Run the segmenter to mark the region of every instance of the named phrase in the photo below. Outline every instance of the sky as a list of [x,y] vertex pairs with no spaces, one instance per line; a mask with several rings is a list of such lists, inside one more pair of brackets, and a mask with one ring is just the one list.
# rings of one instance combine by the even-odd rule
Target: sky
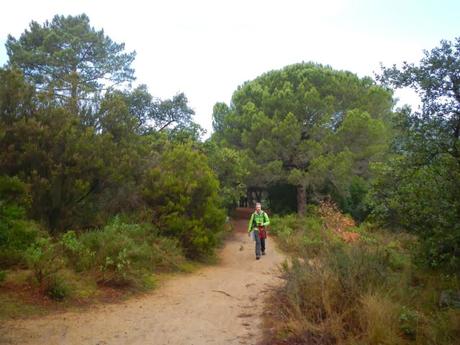
[[[97,30],[101,29],[117,43],[125,43],[127,51],[136,51],[137,55],[133,66],[136,71],[136,84],[146,84],[151,94],[163,99],[184,91],[196,114],[194,119],[210,133],[212,128],[212,107],[217,102],[229,103],[233,92],[245,81],[254,79],[262,73],[295,63],[312,61],[355,73],[360,77],[372,76],[380,71],[380,64],[387,66],[405,61],[417,63],[423,56],[423,50],[433,49],[442,39],[451,40],[460,35],[460,1],[456,0],[283,0],[279,1],[239,0],[110,0],[16,0],[2,2],[0,14],[0,66],[8,62],[4,44],[9,34],[17,38],[26,30],[32,20],[42,23],[56,15],[74,15],[86,13]],[[400,105],[407,103],[417,108],[419,100],[410,90],[396,92]]]

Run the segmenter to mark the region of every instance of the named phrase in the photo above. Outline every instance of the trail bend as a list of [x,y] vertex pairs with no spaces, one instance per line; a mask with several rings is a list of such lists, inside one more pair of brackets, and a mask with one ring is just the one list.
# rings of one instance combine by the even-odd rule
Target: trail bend
[[65,312],[44,317],[4,322],[0,329],[0,344],[43,345],[159,345],[244,344],[249,345],[258,343],[261,339],[262,314],[267,295],[271,287],[281,283],[278,277],[278,266],[285,259],[270,238],[267,241],[267,255],[256,261],[254,251],[254,243],[247,235],[246,229],[250,211],[243,209],[237,210],[238,219],[233,220],[235,232],[219,252],[219,264],[203,268],[194,273],[171,278],[152,292],[120,303],[95,305],[87,310]]

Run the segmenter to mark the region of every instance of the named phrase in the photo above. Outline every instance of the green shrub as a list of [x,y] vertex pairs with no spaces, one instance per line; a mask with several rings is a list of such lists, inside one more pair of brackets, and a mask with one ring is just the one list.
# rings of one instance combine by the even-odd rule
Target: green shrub
[[39,237],[25,252],[25,258],[29,268],[32,270],[34,277],[38,283],[41,290],[44,294],[55,300],[62,300],[69,295],[69,287],[63,278],[60,276],[59,271],[65,267],[64,259],[60,250],[58,244],[54,243],[50,237]]
[[225,220],[225,212],[221,205],[221,200],[218,195],[219,187],[219,182],[208,164],[206,156],[195,150],[187,143],[166,148],[162,155],[159,164],[147,172],[143,185],[142,193],[145,201],[153,209],[153,220],[163,235],[174,238],[179,240],[186,256],[195,259],[201,259],[211,255],[218,242],[218,234],[223,231]]
[[131,257],[137,249],[135,241],[130,237],[128,232],[123,231],[124,224],[118,224],[115,222],[105,227],[99,231],[93,231],[83,234],[81,239],[85,246],[92,252],[96,254],[92,263],[93,267],[98,274],[98,280],[105,283],[123,285],[135,284],[138,278],[143,274],[142,269],[142,265],[136,265],[131,259]]
[[48,280],[44,291],[46,295],[53,299],[54,300],[60,301],[69,296],[70,292],[70,288],[69,286],[63,278],[58,274],[53,274]]
[[40,231],[38,227],[34,222],[27,220],[26,213],[26,209],[29,204],[29,198],[26,185],[17,178],[5,176],[0,176],[0,267],[7,268],[24,263],[24,252],[35,240],[40,235]]
[[62,235],[59,243],[62,249],[62,251],[69,265],[75,269],[75,271],[79,272],[89,270],[93,264],[95,253],[83,244],[77,237],[76,233],[73,231],[69,231]]
[[[83,233],[78,240],[73,235],[69,235],[70,242],[76,247],[87,253],[91,253],[91,266],[86,268],[92,270],[96,273],[98,281],[102,283],[116,285],[130,285],[136,287],[144,286],[145,277],[155,271],[179,270],[184,260],[182,253],[177,241],[159,236],[158,230],[148,224],[129,224],[123,223],[117,218],[101,229]],[[78,245],[73,242],[78,241]]]
[[[328,243],[335,241],[334,235],[324,230],[323,223],[320,218],[310,211],[308,216],[301,218],[294,214],[281,217],[273,216],[272,218],[270,232],[277,237],[279,244],[283,250],[300,256],[306,258],[311,258],[316,256],[324,247]],[[339,246],[340,243],[336,242]]]
[[25,258],[28,266],[33,272],[34,276],[39,284],[44,288],[48,282],[64,265],[63,258],[57,250],[56,246],[49,237],[42,237],[37,239],[35,243],[28,247],[25,253]]
[[373,204],[372,218],[392,229],[403,229],[418,236],[422,245],[421,249],[418,253],[431,268],[437,268],[448,269],[458,273],[460,265],[460,224],[458,220],[458,212],[460,205],[459,189],[460,173],[458,161],[447,155],[439,154],[428,160],[430,164],[425,166],[417,164],[411,166],[410,161],[404,156],[392,159],[387,163],[375,164],[374,169],[375,177],[369,199]]
[[399,316],[399,326],[401,330],[405,336],[412,340],[416,339],[417,330],[417,326],[419,321],[419,316],[417,312],[405,306],[404,305],[401,309]]

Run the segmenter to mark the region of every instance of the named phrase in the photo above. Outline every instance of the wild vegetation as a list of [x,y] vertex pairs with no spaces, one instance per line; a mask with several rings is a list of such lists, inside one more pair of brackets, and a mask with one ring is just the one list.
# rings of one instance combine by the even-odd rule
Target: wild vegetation
[[[5,294],[28,288],[55,299],[81,299],[91,291],[97,295],[94,285],[143,289],[153,285],[156,273],[189,269],[188,260],[206,260],[211,257],[224,229],[226,214],[219,191],[219,181],[206,156],[207,149],[200,140],[203,130],[192,121],[193,110],[188,106],[186,96],[180,93],[165,101],[151,96],[145,84],[132,88],[130,84],[135,78],[132,65],[136,53],[125,51],[124,45],[112,41],[106,34],[91,27],[87,15],[74,16],[58,16],[43,24],[33,22],[19,38],[9,37],[6,44],[9,61],[0,71],[0,268]],[[22,270],[26,270],[29,279],[22,279]]]
[[[460,282],[458,275],[437,271],[427,270],[420,263],[417,255],[421,242],[413,235],[383,230],[364,222],[359,226],[353,226],[353,220],[343,216],[330,204],[323,204],[319,207],[310,207],[304,217],[293,215],[282,217],[273,217],[272,229],[282,249],[291,255],[293,261],[283,267],[284,286],[271,296],[273,301],[267,311],[266,327],[269,331],[266,344],[454,344],[460,335],[460,315],[458,293]],[[349,241],[342,234],[346,231],[360,235]]]
[[[273,219],[272,230],[283,249],[292,256],[292,264],[284,267],[285,286],[272,296],[277,302],[267,312],[275,317],[274,322],[268,321],[269,336],[267,343],[288,344],[453,344],[460,338],[460,294],[459,287],[460,233],[459,229],[460,209],[460,162],[459,158],[460,110],[460,37],[453,42],[442,41],[440,46],[428,51],[418,65],[406,63],[400,67],[383,67],[376,81],[315,63],[301,63],[270,72],[244,84],[235,91],[230,105],[217,103],[214,109],[214,140],[223,146],[240,150],[242,156],[249,160],[247,183],[259,187],[268,185],[269,195],[265,202],[274,212],[286,216]],[[391,87],[412,87],[422,100],[422,109],[414,111],[408,107],[395,109]],[[352,217],[345,221],[352,229],[344,230],[344,215],[340,211]],[[325,211],[323,201],[332,201],[335,206]]]
[[[219,102],[214,109],[214,133],[212,139],[220,145],[237,150],[249,163],[246,184],[259,187],[267,186],[277,193],[278,201],[269,196],[270,207],[274,212],[287,213],[295,211],[303,215],[306,204],[315,204],[327,198],[334,200],[342,210],[360,222],[367,219],[392,230],[403,230],[416,234],[422,241],[422,253],[429,265],[454,271],[459,269],[460,245],[459,217],[460,213],[459,157],[460,115],[460,37],[453,42],[443,41],[439,47],[427,52],[419,65],[405,63],[400,69],[383,67],[376,81],[315,63],[303,63],[268,72],[254,80],[246,82],[235,91],[230,106]],[[411,87],[421,96],[422,108],[413,112],[408,106],[395,110],[391,87]],[[288,198],[297,200],[296,207],[289,209]]]
[[[203,129],[192,120],[194,114],[182,92],[169,99],[159,99],[150,94],[146,85],[133,86],[135,54],[91,26],[87,15],[58,16],[42,24],[33,21],[18,39],[9,35],[6,45],[9,62],[0,69],[0,293],[5,317],[34,307],[17,304],[18,294],[79,301],[96,296],[104,288],[144,289],[154,286],[159,273],[188,270],[191,261],[210,259],[225,232],[226,217],[248,190],[256,190],[264,205],[275,215],[272,228],[282,249],[292,256],[292,264],[284,267],[285,284],[277,295],[274,340],[282,343],[361,344],[449,344],[459,337],[460,197],[460,37],[426,52],[419,64],[384,67],[374,80],[317,63],[303,62],[268,72],[239,86],[229,104],[217,103],[213,110],[213,133],[207,141],[202,141]],[[422,109],[395,108],[393,88],[411,87],[421,96]]]

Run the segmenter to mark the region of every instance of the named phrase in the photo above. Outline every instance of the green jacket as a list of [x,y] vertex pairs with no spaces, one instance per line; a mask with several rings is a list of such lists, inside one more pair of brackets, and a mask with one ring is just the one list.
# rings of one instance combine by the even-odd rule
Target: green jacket
[[249,223],[248,228],[248,232],[249,232],[259,224],[264,225],[262,226],[267,226],[271,223],[270,222],[268,215],[265,212],[261,210],[262,211],[258,214],[256,211],[252,213]]

